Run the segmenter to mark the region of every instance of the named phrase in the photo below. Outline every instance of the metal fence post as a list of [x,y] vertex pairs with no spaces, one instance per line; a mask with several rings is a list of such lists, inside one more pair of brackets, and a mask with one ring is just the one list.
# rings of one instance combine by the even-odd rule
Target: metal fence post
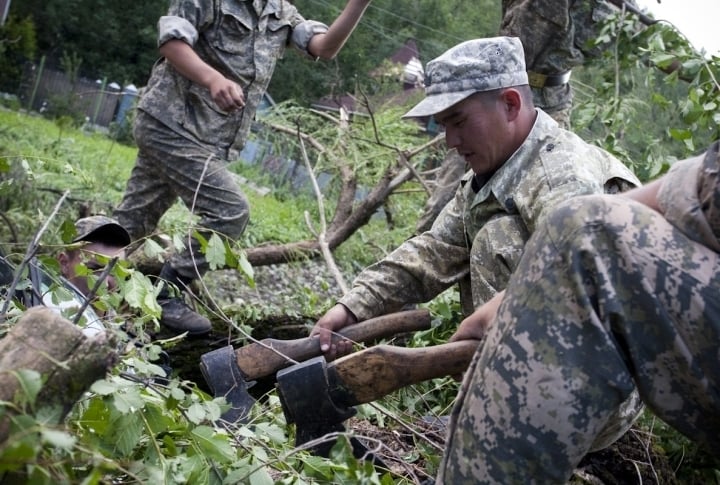
[[41,59],[36,76],[34,84],[27,109],[31,112],[33,106],[35,97],[43,74],[46,57],[42,55]]
[[97,117],[99,113],[105,93],[105,89],[107,84],[107,78],[103,78],[99,91],[97,95],[92,119],[92,124],[95,125],[97,120]]

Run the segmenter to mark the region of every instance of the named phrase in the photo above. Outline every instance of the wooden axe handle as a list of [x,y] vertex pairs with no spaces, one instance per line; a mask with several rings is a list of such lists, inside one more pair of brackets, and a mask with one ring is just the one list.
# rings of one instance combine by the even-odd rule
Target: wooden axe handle
[[[258,342],[246,345],[236,350],[237,363],[246,379],[251,380],[271,375],[281,369],[290,365],[322,354],[319,343],[317,338],[306,337],[292,340],[264,339]],[[343,338],[356,342],[363,342],[391,336],[400,333],[428,329],[432,325],[429,311],[425,309],[398,312],[374,318],[346,327],[338,332],[341,336],[333,336],[334,340],[338,341]]]
[[372,402],[400,388],[434,378],[460,374],[467,369],[474,353],[480,344],[479,340],[464,340],[422,348],[407,348],[388,345],[379,345],[348,355],[328,364],[328,369],[334,369],[340,381],[340,385],[355,401],[346,404],[353,405]]

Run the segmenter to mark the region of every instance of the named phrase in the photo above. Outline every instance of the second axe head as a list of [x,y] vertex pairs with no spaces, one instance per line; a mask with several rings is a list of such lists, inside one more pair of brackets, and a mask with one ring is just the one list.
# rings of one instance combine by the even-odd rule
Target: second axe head
[[[203,376],[215,397],[225,397],[231,408],[222,415],[223,420],[231,422],[247,422],[250,410],[255,401],[248,391],[255,384],[255,380],[275,374],[278,370],[322,354],[318,338],[305,337],[293,340],[266,339],[246,345],[236,350],[228,346],[203,354],[200,365]],[[346,327],[332,337],[339,339],[345,338],[357,342],[366,342],[391,336],[400,333],[428,329],[432,325],[428,310],[421,309],[394,313],[371,319]]]

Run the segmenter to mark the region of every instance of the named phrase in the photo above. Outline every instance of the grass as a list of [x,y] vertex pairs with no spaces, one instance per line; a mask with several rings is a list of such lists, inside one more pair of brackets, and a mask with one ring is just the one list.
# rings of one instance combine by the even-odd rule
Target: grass
[[[55,231],[65,219],[73,220],[82,212],[109,214],[120,201],[135,160],[137,148],[115,142],[103,134],[72,127],[37,116],[14,111],[0,110],[0,210],[7,224],[0,228],[0,243],[12,243],[18,246],[27,245],[64,192],[69,190],[69,196],[55,223],[51,223],[45,242],[50,244],[58,241]],[[274,189],[267,195],[262,195],[248,186],[242,188],[251,204],[251,219],[242,242],[247,247],[263,244],[280,244],[315,238],[304,220],[306,211],[317,230],[319,222],[318,208],[314,195],[309,188],[300,194],[293,194],[285,188]],[[422,192],[409,192],[392,198],[389,202],[395,224],[390,228],[380,213],[364,228],[337,249],[336,254],[340,264],[350,268],[364,267],[380,258],[412,234],[415,220],[424,200]],[[159,222],[159,232],[169,232],[187,225],[189,212],[179,201]],[[230,168],[258,185],[272,184],[272,177],[242,163],[233,163]],[[332,200],[327,200],[328,211],[332,209]]]
[[[120,200],[135,159],[136,148],[116,143],[103,135],[65,126],[39,117],[11,111],[0,110],[0,214],[6,223],[0,225],[0,247],[11,242],[18,251],[23,251],[34,234],[43,223],[63,191],[70,190],[70,196],[57,220],[43,238],[44,244],[51,244],[59,238],[55,232],[64,218],[74,218],[81,209],[109,213]],[[264,196],[248,188],[246,192],[251,208],[251,222],[243,238],[246,245],[277,244],[314,238],[305,221],[304,212],[308,212],[312,221],[317,221],[317,205],[311,193],[298,195],[281,188]],[[381,258],[412,234],[424,197],[421,192],[410,190],[392,197],[388,203],[394,224],[388,224],[383,214],[379,215],[335,251],[338,263],[352,273]],[[651,445],[669,457],[678,478],[689,483],[720,483],[717,460],[700,449],[654,418],[648,411],[638,425],[652,437]],[[446,382],[436,388],[431,382],[403,390],[378,404],[399,413],[396,409],[414,409],[414,402],[420,402],[420,407],[412,412],[419,415],[432,404],[435,411],[445,413],[457,390],[456,383]],[[456,302],[447,295],[435,300],[432,308],[443,324],[430,333],[415,336],[423,346],[437,343],[438,328],[449,334],[459,320]],[[189,213],[181,204],[177,204],[161,219],[161,230],[171,230],[186,224]],[[241,164],[234,164],[232,168],[247,178],[262,184],[271,183],[271,178]],[[437,451],[423,452],[421,444],[416,444],[413,453],[430,462],[438,460]],[[287,449],[277,445],[277,456],[287,456]],[[373,419],[385,419],[381,413]],[[276,406],[277,420],[282,420]]]

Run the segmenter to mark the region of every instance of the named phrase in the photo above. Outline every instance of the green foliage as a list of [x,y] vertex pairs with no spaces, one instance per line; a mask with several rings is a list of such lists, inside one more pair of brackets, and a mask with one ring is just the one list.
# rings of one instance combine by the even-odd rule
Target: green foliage
[[[120,263],[112,272],[120,282],[118,295],[100,294],[100,304],[116,310],[119,317],[112,327],[124,344],[121,364],[104,380],[98,382],[72,412],[65,425],[49,425],[49,411],[33,407],[41,381],[30,373],[18,372],[24,391],[12,420],[13,438],[0,447],[0,465],[36,483],[295,483],[410,483],[407,474],[374,470],[353,457],[345,439],[340,439],[329,460],[292,447],[293,428],[286,425],[277,397],[272,394],[255,405],[249,426],[218,427],[214,422],[227,404],[204,394],[195,383],[165,375],[157,357],[176,341],[131,340],[128,331],[141,336],[156,323],[158,312],[154,297],[159,289],[143,275]],[[615,152],[646,180],[663,172],[674,159],[687,156],[718,138],[717,99],[718,59],[702,59],[661,27],[639,31],[625,19],[617,19],[599,41],[606,55],[579,70],[573,81],[578,98],[572,121],[582,136]],[[43,251],[60,247],[65,221],[74,219],[82,204],[89,203],[94,212],[107,212],[118,203],[133,162],[136,150],[58,123],[0,110],[0,212],[8,223],[0,226],[0,242],[13,242],[14,255],[22,251],[57,199],[58,192],[71,189],[71,201],[45,236]],[[496,2],[485,10],[470,2],[407,2],[391,9],[389,0],[371,2],[367,18],[350,41],[336,63],[306,64],[312,72],[330,70],[336,92],[356,92],[360,101],[385,88],[342,70],[350,66],[364,72],[376,63],[370,56],[384,57],[398,46],[398,38],[421,37],[421,56],[433,57],[458,41],[483,34],[480,20],[489,21],[497,10]],[[357,116],[346,130],[299,106],[301,98],[295,103],[285,103],[265,122],[300,127],[328,148],[324,154],[307,149],[314,169],[331,175],[325,196],[329,202],[337,189],[337,167],[345,163],[359,174],[362,186],[370,187],[388,165],[396,162],[397,152],[419,145],[414,124],[399,121],[400,108],[370,106],[373,118]],[[248,189],[252,219],[242,241],[230,242],[213,233],[195,233],[213,268],[239,268],[252,283],[253,274],[242,249],[266,243],[283,243],[312,238],[303,218],[320,219],[314,196],[279,189],[264,197]],[[448,378],[409,387],[359,410],[361,417],[389,435],[401,429],[413,429],[412,450],[402,455],[405,463],[434,476],[441,453],[419,424],[420,417],[448,414],[459,383]],[[380,213],[334,253],[340,264],[351,274],[383,256],[411,234],[425,196],[417,184],[408,184],[388,202],[389,219]],[[640,423],[657,435],[652,444],[663,449],[678,465],[678,476],[699,481],[717,481],[718,464],[662,424]],[[407,345],[424,346],[445,342],[461,319],[457,292],[451,289],[427,305],[433,313],[433,328],[414,335]],[[170,244],[181,249],[187,242],[185,236],[196,220],[178,204],[162,219],[159,231],[169,235]],[[278,154],[302,161],[302,152],[295,136],[275,134],[266,138]],[[94,13],[78,10],[82,0],[46,4],[60,19],[78,9],[68,28]],[[298,293],[308,314],[319,313],[330,304],[311,289]],[[308,90],[303,72],[293,69],[275,78],[294,88]],[[271,176],[260,180],[261,169],[238,164],[235,169],[252,181],[273,187]],[[150,237],[141,248],[149,258],[164,258],[166,248]],[[684,70],[669,76],[645,66],[647,61],[665,67],[673,59],[679,60]],[[410,35],[425,25],[458,24],[435,35]],[[327,5],[308,1],[300,10],[317,8],[317,18],[329,16]],[[71,36],[62,51],[87,52],[68,44],[81,42]],[[387,26],[380,37],[363,29]],[[8,403],[0,403],[0,416],[11,412]],[[97,12],[114,8],[100,1]],[[41,8],[37,0],[29,0],[24,4]],[[227,323],[247,334],[239,323]],[[260,314],[267,308],[245,309]],[[373,36],[375,49],[366,49]]]
[[[499,24],[499,2],[484,0],[474,2],[422,0],[373,0],[359,26],[336,59],[329,61],[312,62],[289,51],[278,65],[269,91],[278,102],[293,99],[306,106],[323,96],[354,92],[356,82],[369,92],[377,92],[378,84],[368,74],[404,44],[407,39],[416,39],[423,62],[435,57],[455,43],[465,40],[495,33]],[[82,75],[91,78],[105,77],[123,85],[132,82],[139,86],[145,84],[153,64],[158,57],[156,42],[156,25],[160,16],[166,14],[167,0],[122,3],[106,0],[24,0],[12,2],[9,12],[18,18],[30,18],[35,24],[37,32],[37,55],[47,55],[50,60],[58,61],[63,52],[78,52],[82,59]],[[330,24],[339,13],[342,6],[322,0],[301,0],[294,2],[305,18],[316,19]]]
[[[471,2],[452,0],[440,2],[433,0],[373,0],[368,7],[360,23],[335,60],[310,62],[300,56],[288,53],[278,67],[268,90],[277,101],[294,100],[305,107],[323,96],[333,97],[355,92],[358,87],[371,94],[376,94],[384,88],[381,81],[370,74],[406,43],[410,38],[417,42],[421,62],[425,63],[461,41],[496,34],[500,21],[500,3],[492,0],[482,0]],[[305,18],[320,20],[329,24],[339,13],[343,4],[334,4],[325,0],[299,0],[294,3]]]
[[103,0],[25,0],[12,2],[9,12],[21,18],[30,17],[36,24],[38,53],[58,61],[64,52],[76,52],[82,60],[82,75],[92,78],[105,77],[123,85],[132,81],[138,85],[144,84],[148,77],[153,63],[158,56],[156,44],[156,25],[160,16],[165,14],[168,0],[155,0],[125,3]]
[[25,60],[32,60],[36,53],[37,47],[35,26],[31,16],[19,17],[14,15],[10,15],[3,26],[0,26],[0,65],[4,66],[0,72],[0,92],[16,92],[20,81]]
[[717,109],[720,102],[720,58],[705,59],[701,54],[694,51],[686,40],[676,31],[661,23],[648,28],[641,27],[633,16],[624,17],[619,14],[606,23],[597,42],[604,54],[588,61],[584,67],[576,70],[578,75],[573,81],[576,95],[572,119],[573,129],[585,139],[591,140],[615,154],[629,165],[644,182],[666,171],[673,160],[687,157],[704,149],[720,136],[720,116]]

